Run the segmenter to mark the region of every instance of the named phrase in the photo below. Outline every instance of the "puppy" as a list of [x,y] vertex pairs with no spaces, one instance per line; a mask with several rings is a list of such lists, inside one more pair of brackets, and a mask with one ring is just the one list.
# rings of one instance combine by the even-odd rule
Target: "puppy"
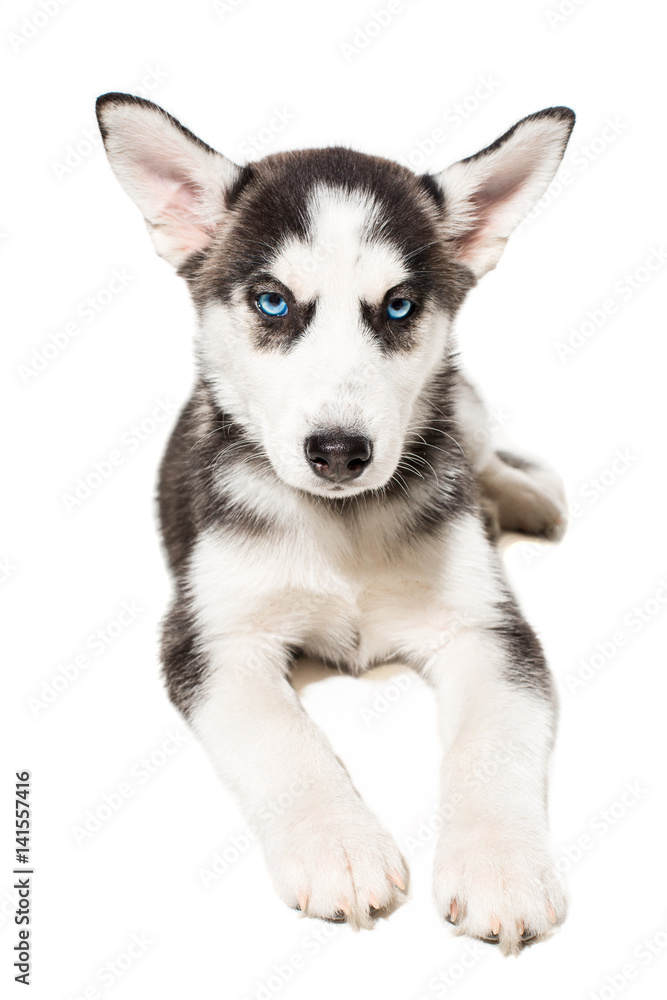
[[[565,525],[565,501],[559,479],[548,467],[491,442],[483,404],[458,367],[453,329],[455,314],[478,279],[495,265],[511,232],[546,190],[558,167],[575,120],[569,108],[550,108],[524,118],[484,150],[434,175],[417,175],[395,162],[337,147],[280,153],[242,167],[212,149],[159,107],[136,97],[113,93],[98,98],[97,113],[107,154],[119,182],[141,210],[157,250],[187,282],[199,317],[196,385],[172,435],[160,470],[160,523],[176,590],[163,632],[162,657],[169,694],[203,744],[219,777],[236,793],[246,819],[257,828],[275,888],[286,904],[313,916],[369,927],[376,912],[392,910],[403,898],[409,875],[395,842],[359,796],[326,738],[305,713],[290,682],[290,667],[301,653],[356,672],[398,657],[425,678],[436,694],[442,743],[441,811],[447,819],[436,850],[434,888],[438,910],[459,932],[499,944],[506,955],[550,934],[565,917],[566,899],[550,854],[546,807],[547,767],[554,739],[555,698],[542,650],[508,586],[494,540],[501,530],[558,538]],[[287,805],[278,816],[266,806],[279,796]]]

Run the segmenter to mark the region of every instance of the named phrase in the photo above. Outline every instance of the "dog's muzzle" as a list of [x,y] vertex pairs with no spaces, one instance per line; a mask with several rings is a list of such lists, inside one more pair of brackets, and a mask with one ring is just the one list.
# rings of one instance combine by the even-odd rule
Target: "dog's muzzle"
[[314,434],[306,439],[304,447],[306,457],[310,466],[317,476],[335,483],[344,483],[359,477],[372,460],[372,443],[368,438],[358,435],[350,434],[342,430],[327,430]]

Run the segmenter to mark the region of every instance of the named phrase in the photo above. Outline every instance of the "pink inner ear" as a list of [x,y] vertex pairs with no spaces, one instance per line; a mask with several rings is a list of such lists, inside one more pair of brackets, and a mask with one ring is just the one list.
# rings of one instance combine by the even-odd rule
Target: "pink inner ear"
[[213,230],[206,230],[191,225],[178,219],[178,224],[168,224],[167,227],[173,235],[176,244],[180,250],[187,252],[193,252],[205,249],[210,242]]
[[200,218],[201,202],[198,189],[192,183],[175,181],[163,181],[162,186],[165,197],[165,202],[163,210],[186,219]]
[[216,227],[212,221],[205,219],[200,187],[189,179],[175,176],[168,177],[154,169],[149,168],[145,173],[145,183],[150,192],[150,196],[155,206],[154,213],[155,222],[169,230],[183,251],[198,251],[207,246]]
[[485,225],[493,220],[494,214],[501,213],[506,204],[511,201],[513,197],[519,193],[529,180],[535,168],[535,163],[522,157],[517,163],[507,162],[502,169],[495,175],[491,175],[473,195],[471,200],[479,214],[481,225]]
[[[462,256],[473,258],[489,239],[502,238],[504,227],[504,214],[515,197],[529,180],[535,167],[533,160],[517,157],[516,164],[509,160],[497,174],[491,176],[475,191],[470,200],[475,212],[476,220],[472,226],[458,241]],[[514,225],[510,225],[506,238]]]

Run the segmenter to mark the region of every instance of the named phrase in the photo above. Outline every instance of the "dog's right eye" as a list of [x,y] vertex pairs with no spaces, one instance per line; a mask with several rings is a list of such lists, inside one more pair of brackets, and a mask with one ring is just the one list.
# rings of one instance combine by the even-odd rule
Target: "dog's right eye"
[[406,298],[396,297],[389,302],[386,309],[387,318],[394,320],[399,320],[407,318],[414,311],[414,302]]
[[271,317],[282,317],[288,313],[288,306],[284,297],[278,293],[274,292],[267,292],[259,295],[256,300],[257,307],[264,314]]

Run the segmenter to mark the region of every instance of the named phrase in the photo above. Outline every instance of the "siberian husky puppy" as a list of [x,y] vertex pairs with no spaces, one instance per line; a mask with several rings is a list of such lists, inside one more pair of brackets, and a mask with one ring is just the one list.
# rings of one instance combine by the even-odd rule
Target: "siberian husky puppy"
[[[142,212],[157,250],[187,282],[198,314],[197,383],[177,422],[162,463],[159,491],[161,526],[176,593],[164,624],[162,655],[168,691],[258,833],[276,890],[285,903],[310,915],[370,927],[375,913],[393,909],[405,895],[409,873],[392,837],[361,799],[327,739],[307,716],[289,679],[294,658],[307,653],[357,674],[380,662],[399,658],[424,677],[436,694],[442,743],[441,812],[445,820],[436,852],[433,890],[439,911],[459,932],[499,944],[506,955],[548,935],[565,917],[566,899],[550,853],[547,816],[547,772],[556,716],[553,686],[540,644],[508,587],[494,539],[506,530],[557,538],[564,529],[566,505],[559,477],[543,464],[497,444],[486,431],[485,407],[459,369],[452,323],[469,290],[498,260],[510,233],[546,190],[560,162],[575,119],[567,107],[550,108],[524,118],[484,150],[434,175],[417,175],[395,162],[337,147],[286,152],[240,167],[207,145],[155,104],[112,92],[96,102],[108,159],[121,184]],[[288,805],[278,815],[265,807],[278,797]]]

